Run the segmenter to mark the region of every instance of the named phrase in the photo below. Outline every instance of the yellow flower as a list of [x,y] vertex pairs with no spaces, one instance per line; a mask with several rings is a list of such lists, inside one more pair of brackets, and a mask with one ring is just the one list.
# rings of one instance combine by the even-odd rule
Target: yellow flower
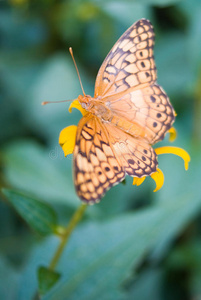
[[76,134],[77,130],[77,126],[73,125],[72,125],[63,129],[60,134],[59,139],[59,143],[63,150],[65,156],[72,154],[75,146]]
[[[63,150],[65,156],[72,154],[74,149],[76,137],[77,126],[73,125],[72,125],[65,128],[61,131],[59,139],[59,143]],[[188,153],[183,149],[178,147],[168,146],[163,146],[165,147],[160,147],[155,149],[155,151],[157,155],[164,154],[173,154],[179,156],[184,160],[184,164],[185,170],[188,170],[188,165],[190,161],[190,157]],[[158,168],[157,168],[156,172],[153,173],[149,176],[155,181],[156,185],[154,192],[158,191],[163,185],[164,181],[164,176],[162,171]],[[78,100],[74,100],[71,104],[69,108],[69,112],[72,112],[72,108],[76,108],[77,109],[84,115],[88,112],[84,109],[83,109]],[[147,176],[141,177],[143,178],[134,177],[133,181],[133,185],[137,185],[138,186],[143,183],[146,177]],[[176,130],[172,127],[169,131],[170,135],[169,138],[170,142],[174,141],[177,135]]]

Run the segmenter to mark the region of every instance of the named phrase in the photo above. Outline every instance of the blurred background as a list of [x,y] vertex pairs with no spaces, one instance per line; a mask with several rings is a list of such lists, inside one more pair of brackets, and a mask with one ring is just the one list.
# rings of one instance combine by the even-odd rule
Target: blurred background
[[[68,112],[68,103],[41,106],[41,101],[56,101],[75,98],[82,93],[73,62],[68,51],[72,46],[86,94],[92,95],[97,72],[107,54],[121,34],[130,26],[140,18],[147,18],[152,22],[156,33],[155,58],[158,71],[158,83],[162,86],[169,96],[178,116],[174,125],[178,133],[177,139],[172,145],[184,148],[191,156],[189,170],[185,172],[182,159],[172,155],[163,155],[159,157],[159,166],[165,174],[165,184],[159,192],[153,193],[156,184],[149,177],[140,187],[132,186],[132,178],[126,178],[125,184],[120,184],[109,191],[100,204],[89,207],[83,220],[73,234],[59,264],[57,269],[62,275],[59,281],[46,295],[43,299],[112,299],[201,300],[201,154],[201,0],[142,0],[136,1],[88,0],[39,0],[9,0],[0,2],[0,164],[1,187],[12,189],[51,207],[57,218],[56,223],[66,226],[69,219],[80,203],[74,191],[72,176],[72,156],[65,158],[58,144],[59,133],[66,126],[77,123],[81,116],[80,112],[74,109],[72,113]],[[58,239],[49,232],[39,232],[31,225],[30,216],[36,210],[32,206],[27,210],[11,198],[0,194],[0,299],[33,299],[37,289],[37,268],[41,265],[47,266],[58,244]],[[169,145],[168,137],[159,145]]]

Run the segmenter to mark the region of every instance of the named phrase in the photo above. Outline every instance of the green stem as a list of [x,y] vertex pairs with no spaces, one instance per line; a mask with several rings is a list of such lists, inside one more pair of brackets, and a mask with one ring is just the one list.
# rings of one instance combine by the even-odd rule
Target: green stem
[[61,237],[61,241],[50,263],[49,268],[53,270],[54,270],[60,258],[65,247],[72,232],[76,225],[78,224],[82,217],[88,205],[86,204],[81,204],[81,205],[76,211],[72,217],[65,230],[62,236]]

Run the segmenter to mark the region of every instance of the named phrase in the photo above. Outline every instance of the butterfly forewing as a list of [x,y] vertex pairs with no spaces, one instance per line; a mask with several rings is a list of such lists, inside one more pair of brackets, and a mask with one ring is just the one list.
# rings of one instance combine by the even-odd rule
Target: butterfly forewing
[[149,20],[141,19],[130,27],[121,37],[116,43],[107,56],[100,69],[97,76],[95,86],[95,98],[99,96],[104,97],[110,96],[129,89],[130,88],[140,88],[141,86],[145,86],[156,80],[156,69],[153,56],[154,36],[153,28]]
[[108,138],[108,133],[98,118],[89,113],[81,119],[78,125],[78,130],[76,140],[76,145],[74,151],[74,175],[76,190],[79,197],[83,200],[89,203],[92,203],[99,200],[104,195],[106,191],[114,185],[123,180],[125,176],[125,172],[120,160],[115,155]]
[[[160,86],[156,84],[153,84],[148,86],[141,89],[132,91],[129,93],[125,94],[119,98],[108,101],[108,108],[112,111],[114,115],[119,116],[131,122],[139,125],[143,129],[141,130],[144,134],[140,136],[144,138],[151,144],[153,144],[163,139],[165,134],[170,128],[175,118],[174,111],[172,106],[167,95]],[[133,133],[126,128],[126,122],[125,124],[125,129],[121,123],[121,129],[131,134]]]

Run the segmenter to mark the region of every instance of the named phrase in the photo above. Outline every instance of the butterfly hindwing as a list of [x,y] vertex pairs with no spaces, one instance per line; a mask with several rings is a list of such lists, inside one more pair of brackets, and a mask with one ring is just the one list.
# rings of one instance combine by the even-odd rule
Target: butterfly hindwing
[[97,75],[95,86],[95,98],[99,96],[106,97],[128,90],[130,88],[139,88],[156,80],[156,69],[153,56],[154,36],[154,32],[151,24],[148,20],[142,19],[135,23],[121,36],[109,53],[103,63]]
[[124,132],[118,128],[110,124],[105,124],[106,127],[109,133],[110,140],[113,148],[117,157],[121,160],[121,164],[124,168],[127,175],[133,176],[141,178],[141,177],[150,175],[156,171],[158,163],[157,160],[157,156],[153,148],[149,144],[146,140],[140,139],[135,138]]

